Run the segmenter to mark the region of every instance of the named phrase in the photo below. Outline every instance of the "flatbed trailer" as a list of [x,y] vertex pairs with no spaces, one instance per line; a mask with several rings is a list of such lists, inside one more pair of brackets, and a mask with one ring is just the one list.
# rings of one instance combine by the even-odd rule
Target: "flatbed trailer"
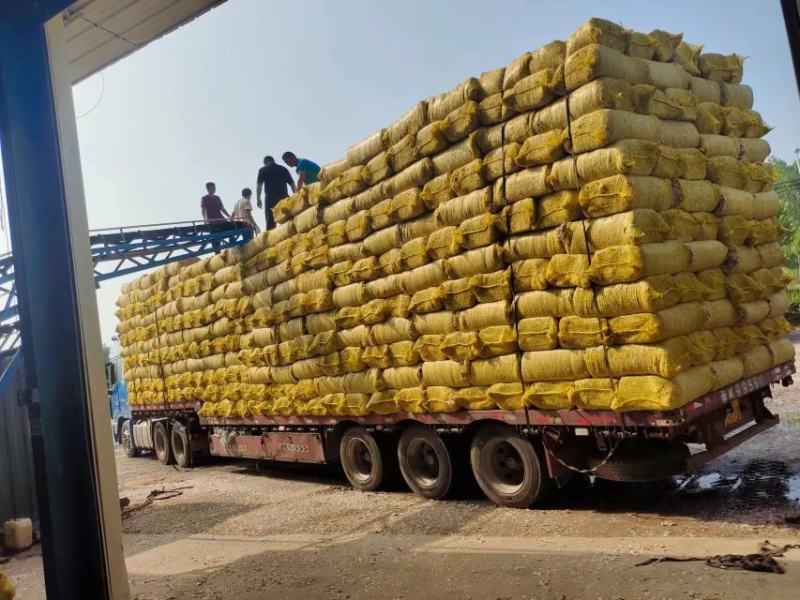
[[769,412],[764,400],[771,397],[771,385],[791,385],[794,363],[785,363],[706,395],[672,411],[617,412],[606,410],[461,410],[450,413],[393,413],[388,415],[346,416],[266,416],[230,418],[200,416],[200,403],[133,406],[131,419],[119,422],[119,438],[129,457],[151,450],[163,464],[177,463],[188,468],[199,452],[216,456],[301,463],[339,463],[354,489],[375,490],[400,474],[413,491],[426,498],[443,498],[472,474],[488,499],[502,506],[528,507],[563,486],[576,472],[619,481],[653,481],[691,472],[778,423],[780,419]]

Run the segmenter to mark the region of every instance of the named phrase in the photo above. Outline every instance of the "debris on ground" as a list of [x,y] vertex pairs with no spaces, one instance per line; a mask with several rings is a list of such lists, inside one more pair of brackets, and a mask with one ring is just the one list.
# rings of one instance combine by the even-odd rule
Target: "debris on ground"
[[785,573],[784,567],[774,559],[778,557],[783,557],[788,550],[800,548],[800,544],[786,544],[782,546],[776,546],[765,540],[761,545],[757,553],[744,555],[731,554],[702,557],[677,557],[667,556],[652,558],[637,564],[634,566],[644,566],[666,562],[687,562],[702,561],[713,568],[740,570],[781,574]]
[[[156,500],[164,500],[174,498],[183,495],[183,490],[190,489],[194,486],[184,486],[168,490],[164,488],[152,490],[143,501],[132,505],[127,497],[120,500],[122,511],[122,519],[126,518],[132,514],[150,505]],[[123,500],[129,501],[123,505]]]

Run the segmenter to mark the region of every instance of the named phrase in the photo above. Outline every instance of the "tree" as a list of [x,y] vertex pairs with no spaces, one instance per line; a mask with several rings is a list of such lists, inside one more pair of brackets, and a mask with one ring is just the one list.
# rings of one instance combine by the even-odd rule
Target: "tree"
[[110,354],[111,350],[110,346],[104,343],[103,342],[102,346],[104,358],[104,363],[109,363],[111,358]]
[[[777,180],[774,184],[773,188],[782,200],[782,205],[778,215],[778,219],[787,231],[782,240],[787,257],[787,267],[791,268],[796,275],[800,269],[800,172],[795,164],[790,164],[783,160],[773,156],[767,160],[776,170]],[[790,283],[787,289],[792,305],[788,313],[798,315],[800,311],[800,290],[796,283]]]

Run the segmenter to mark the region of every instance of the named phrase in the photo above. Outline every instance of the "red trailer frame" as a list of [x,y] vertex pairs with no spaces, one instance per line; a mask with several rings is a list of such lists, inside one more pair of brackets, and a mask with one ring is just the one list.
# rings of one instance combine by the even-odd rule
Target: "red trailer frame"
[[[440,432],[459,432],[487,421],[499,422],[512,426],[524,434],[567,431],[574,436],[594,437],[600,448],[605,448],[611,440],[637,437],[705,444],[705,451],[694,454],[686,461],[689,469],[696,469],[756,435],[778,424],[779,420],[766,409],[762,400],[770,395],[770,385],[780,383],[788,385],[795,370],[794,363],[785,363],[706,395],[676,410],[621,412],[606,410],[545,410],[529,408],[514,411],[498,410],[473,411],[461,410],[451,413],[395,413],[387,415],[347,416],[266,416],[227,418],[198,416],[201,403],[194,402],[165,405],[147,405],[132,407],[134,417],[140,419],[189,418],[208,433],[210,454],[221,456],[297,462],[321,463],[338,460],[332,447],[326,443],[326,437],[347,425],[359,425],[369,430],[390,432],[414,423],[430,426]],[[553,460],[554,449],[548,446],[545,455],[550,476],[555,476],[560,468]]]

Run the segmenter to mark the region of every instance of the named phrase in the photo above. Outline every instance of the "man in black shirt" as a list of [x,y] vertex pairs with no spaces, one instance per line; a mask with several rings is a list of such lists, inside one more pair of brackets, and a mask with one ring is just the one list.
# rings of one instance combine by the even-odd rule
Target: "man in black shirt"
[[272,208],[282,199],[289,195],[287,188],[291,188],[292,192],[296,192],[296,187],[292,177],[288,169],[280,165],[276,164],[272,156],[266,156],[263,160],[264,166],[259,169],[257,181],[257,207],[262,208],[261,192],[263,187],[265,199],[266,226],[265,230],[272,229],[275,225],[272,212]]

